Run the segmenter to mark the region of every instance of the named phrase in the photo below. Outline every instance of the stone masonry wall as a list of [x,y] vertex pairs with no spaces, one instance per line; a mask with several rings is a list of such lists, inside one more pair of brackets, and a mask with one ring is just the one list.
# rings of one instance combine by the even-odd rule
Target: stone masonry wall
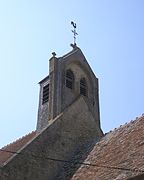
[[45,127],[48,125],[48,114],[49,102],[47,102],[43,104],[42,105],[43,93],[43,87],[47,85],[48,83],[49,85],[49,78],[45,79],[42,83],[41,81],[40,86],[39,101],[38,113],[37,126],[37,131],[39,131],[39,132]]
[[[46,82],[45,79],[41,81],[40,86],[40,94],[38,116],[37,131],[40,132],[43,128],[47,126],[50,120],[54,119],[55,117],[61,113],[74,101],[79,97],[80,93],[80,80],[84,77],[86,81],[87,97],[86,95],[88,105],[100,129],[100,122],[99,101],[99,93],[98,80],[96,76],[94,74],[83,54],[81,50],[78,48],[76,48],[65,56],[58,58],[54,56],[49,60],[49,80],[48,78],[49,84],[49,102],[43,105],[42,105],[41,101],[42,97],[42,91],[43,85],[48,82]],[[73,89],[66,87],[65,79],[66,71],[69,69],[73,72],[74,76],[74,85]]]
[[[64,164],[64,163],[47,159],[47,157],[65,160],[70,160],[72,156],[76,155],[75,153],[78,148],[81,152],[83,151],[82,147],[87,145],[95,139],[99,139],[102,135],[102,133],[96,123],[83,97],[81,95],[79,98],[54,120],[49,122],[51,123],[40,133],[39,133],[35,139],[24,147],[21,151],[21,155],[16,155],[1,169],[0,176],[0,180],[56,180],[60,173],[62,177],[66,177],[61,174]],[[62,172],[66,173],[64,170]]]

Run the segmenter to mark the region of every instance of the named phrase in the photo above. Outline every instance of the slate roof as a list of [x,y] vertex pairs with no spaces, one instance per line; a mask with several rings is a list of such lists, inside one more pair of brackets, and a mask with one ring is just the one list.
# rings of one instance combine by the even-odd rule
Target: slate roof
[[13,153],[6,152],[7,151],[11,151],[16,152],[22,148],[23,147],[36,136],[36,131],[34,131],[26,135],[12,143],[2,148],[2,150],[5,150],[5,152],[4,151],[0,151],[0,166],[2,165],[14,155]]
[[[115,130],[108,133],[97,143],[96,143],[94,147],[87,157],[84,162],[86,163],[95,164],[99,166],[99,167],[95,166],[83,165],[78,169],[72,178],[72,180],[79,180],[83,179],[90,180],[123,180],[128,179],[134,176],[137,176],[141,174],[144,174],[144,120],[144,116],[142,116],[131,122],[127,124],[126,124]],[[123,169],[115,169],[112,167],[121,168]],[[143,172],[137,171],[138,169],[142,171],[143,171]],[[124,170],[125,168],[131,170]],[[101,166],[106,166],[104,167]]]

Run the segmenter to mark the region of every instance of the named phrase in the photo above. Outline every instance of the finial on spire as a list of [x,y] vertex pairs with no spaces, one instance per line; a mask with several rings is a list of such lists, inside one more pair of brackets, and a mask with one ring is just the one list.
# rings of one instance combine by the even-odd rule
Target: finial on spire
[[73,28],[72,32],[74,36],[73,35],[74,39],[74,46],[76,46],[76,35],[78,35],[78,33],[76,31],[76,22],[75,24],[72,20],[71,22],[71,26],[72,25],[74,29]]
[[52,52],[53,57],[57,56],[56,55],[56,53],[54,52]]

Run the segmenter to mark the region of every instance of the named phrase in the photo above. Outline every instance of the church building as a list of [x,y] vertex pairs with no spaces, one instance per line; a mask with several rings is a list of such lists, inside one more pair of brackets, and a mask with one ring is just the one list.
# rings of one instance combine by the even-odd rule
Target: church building
[[92,70],[80,48],[74,43],[70,52],[61,57],[57,57],[56,52],[52,52],[52,56],[49,61],[49,74],[39,82],[40,87],[38,111],[37,125],[36,130],[27,135],[4,147],[0,151],[0,180],[86,180],[140,180],[144,180],[144,116],[139,117],[132,121],[108,133],[104,134],[101,129],[99,99],[99,84],[98,79]]

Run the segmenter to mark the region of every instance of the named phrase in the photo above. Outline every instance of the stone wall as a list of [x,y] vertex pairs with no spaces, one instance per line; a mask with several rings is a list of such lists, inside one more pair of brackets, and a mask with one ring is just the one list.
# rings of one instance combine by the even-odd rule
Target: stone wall
[[88,107],[86,102],[82,96],[80,96],[67,108],[55,119],[49,122],[49,125],[40,133],[28,144],[20,151],[22,155],[16,155],[5,165],[1,169],[0,179],[3,180],[54,180],[59,179],[56,177],[62,177],[62,179],[70,179],[70,172],[69,176],[65,176],[66,172],[64,165],[65,163],[57,161],[49,160],[48,157],[51,158],[65,160],[70,160],[74,157],[80,152],[84,152],[83,147],[86,147],[94,141],[99,139],[103,135],[94,118]]
[[[47,82],[42,80],[42,83],[40,83],[40,94],[38,120],[37,130],[40,131],[46,126],[47,126],[50,120],[54,118],[65,110],[71,103],[77,99],[80,94],[80,82],[81,78],[85,78],[87,86],[87,103],[91,112],[93,115],[95,120],[100,128],[100,122],[99,101],[99,90],[98,79],[94,74],[88,63],[85,58],[81,50],[78,47],[74,49],[71,52],[64,56],[60,58],[57,58],[54,56],[50,59],[49,64],[49,102],[46,104],[42,105],[41,101],[42,95],[42,91],[43,85]],[[66,87],[65,82],[65,74],[67,69],[69,69],[73,72],[74,76],[74,88],[72,89]]]
[[[88,105],[95,119],[99,125],[100,128],[100,119],[99,100],[99,88],[98,79],[93,72],[86,59],[81,50],[77,47],[77,48],[73,50],[74,51],[62,57],[61,61],[59,62],[62,64],[61,67],[61,71],[63,71],[63,75],[61,85],[62,83],[61,92],[61,113],[70,103],[71,105],[72,101],[78,97],[80,93],[80,80],[81,78],[85,78],[86,79],[87,87],[87,99]],[[75,89],[71,90],[66,87],[65,88],[64,79],[64,73],[67,69],[71,69],[74,74],[75,80],[74,88]]]
[[40,85],[39,100],[38,112],[37,123],[37,131],[39,131],[39,132],[45,127],[48,125],[48,116],[49,102],[44,103],[44,104],[42,103],[43,95],[43,87],[47,85],[48,83],[49,85],[49,77],[47,77],[39,83]]

